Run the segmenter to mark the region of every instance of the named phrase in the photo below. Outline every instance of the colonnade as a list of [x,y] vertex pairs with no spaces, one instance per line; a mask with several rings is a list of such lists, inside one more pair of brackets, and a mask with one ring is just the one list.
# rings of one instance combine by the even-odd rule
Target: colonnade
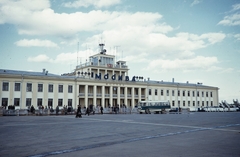
[[127,107],[134,107],[138,101],[145,100],[146,98],[147,92],[144,87],[136,87],[128,86],[121,84],[116,84],[112,85],[78,85],[77,87],[77,91],[79,91],[78,96],[78,104],[79,104],[83,107],[88,107],[88,105],[94,105],[95,107],[98,105],[105,107],[112,107],[117,105],[122,106],[120,105],[124,105]]

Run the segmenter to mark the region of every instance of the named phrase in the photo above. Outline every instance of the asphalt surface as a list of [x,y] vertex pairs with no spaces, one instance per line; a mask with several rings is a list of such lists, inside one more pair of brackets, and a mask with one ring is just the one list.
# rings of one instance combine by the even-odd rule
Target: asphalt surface
[[0,117],[0,157],[24,156],[41,157],[50,156],[63,157],[67,156],[102,157],[108,156],[121,157],[144,157],[149,156],[153,157],[166,156],[202,156],[214,156],[223,157],[227,156],[240,157],[240,112],[223,112],[201,113],[197,112],[195,113],[173,114],[111,114],[83,116],[83,118],[77,118],[73,115],[61,116],[6,116]]

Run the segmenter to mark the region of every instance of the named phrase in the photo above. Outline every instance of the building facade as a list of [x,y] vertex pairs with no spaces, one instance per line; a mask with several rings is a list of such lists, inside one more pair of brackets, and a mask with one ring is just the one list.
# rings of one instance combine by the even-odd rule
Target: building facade
[[100,53],[89,57],[89,61],[85,63],[76,66],[75,72],[60,75],[56,75],[49,73],[44,68],[42,72],[32,72],[0,69],[0,106],[7,106],[14,105],[16,109],[25,109],[32,105],[36,108],[39,106],[47,106],[56,108],[56,106],[63,107],[64,105],[76,108],[78,104],[82,107],[87,107],[88,105],[101,106],[106,108],[118,105],[120,107],[124,105],[131,109],[140,101],[158,101],[156,100],[170,101],[171,107],[192,108],[197,108],[211,106],[218,106],[218,87],[206,86],[199,83],[195,84],[189,83],[182,83],[174,82],[174,79],[170,82],[146,80],[141,76],[128,77],[128,67],[125,61],[119,61],[115,62],[115,56],[106,54],[106,50],[104,48],[104,44],[99,44],[100,48]]

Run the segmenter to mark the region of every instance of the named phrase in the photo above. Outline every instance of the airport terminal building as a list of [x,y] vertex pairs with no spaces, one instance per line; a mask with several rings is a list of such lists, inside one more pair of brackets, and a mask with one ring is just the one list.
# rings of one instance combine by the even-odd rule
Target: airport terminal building
[[78,104],[82,107],[86,107],[90,105],[107,107],[112,107],[118,105],[119,107],[124,106],[128,108],[132,108],[140,101],[169,101],[172,108],[176,107],[187,108],[198,108],[210,106],[218,106],[219,101],[218,98],[218,87],[207,86],[199,83],[193,84],[188,82],[184,83],[175,82],[173,78],[172,82],[156,81],[151,80],[142,76],[128,76],[129,69],[125,61],[119,61],[115,62],[115,56],[106,54],[106,50],[104,48],[104,44],[99,44],[100,48],[100,53],[94,55],[89,57],[89,61],[83,64],[77,65],[74,72],[60,75],[51,74],[44,69],[40,72],[19,71],[15,70],[0,69],[0,106],[7,106],[14,105],[16,109],[25,109],[32,105],[36,108],[39,106],[47,106],[55,108],[59,106],[61,109],[64,105],[76,108]]

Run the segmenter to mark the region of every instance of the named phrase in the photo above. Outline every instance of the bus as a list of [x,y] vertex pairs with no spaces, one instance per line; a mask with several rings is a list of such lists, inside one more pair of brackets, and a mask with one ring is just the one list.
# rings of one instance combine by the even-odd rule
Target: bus
[[163,113],[165,111],[167,110],[165,109],[169,109],[171,108],[170,103],[169,101],[139,101],[137,105],[138,107],[138,111],[141,115],[142,113],[151,114],[151,112],[156,113],[161,113],[159,112]]

